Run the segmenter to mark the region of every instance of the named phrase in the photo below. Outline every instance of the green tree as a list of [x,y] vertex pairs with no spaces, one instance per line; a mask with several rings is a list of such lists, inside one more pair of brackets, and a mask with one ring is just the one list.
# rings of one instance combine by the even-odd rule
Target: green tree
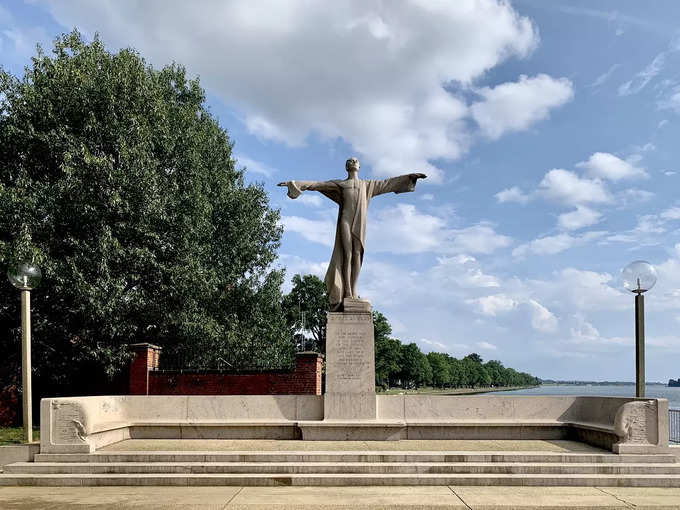
[[375,344],[375,367],[376,385],[385,389],[389,388],[394,377],[399,373],[400,367],[401,343],[399,340],[391,338],[392,329],[388,321],[384,315],[378,311],[373,311],[374,336]]
[[426,355],[432,371],[432,386],[442,388],[449,386],[451,383],[451,374],[450,369],[449,356],[443,353],[431,352]]
[[290,293],[283,297],[283,307],[288,325],[294,331],[302,330],[303,324],[303,311],[304,313],[304,327],[311,332],[315,343],[314,348],[325,355],[326,347],[326,329],[327,313],[329,309],[329,303],[325,283],[316,276],[309,274],[304,276],[297,274],[292,279],[293,287]]
[[478,387],[489,386],[491,382],[491,378],[482,363],[482,359],[477,353],[473,353],[462,359],[464,369],[467,375],[467,384],[472,387]]
[[432,370],[426,357],[415,343],[401,345],[399,362],[400,368],[398,375],[404,388],[414,388],[416,389],[430,381],[432,377]]
[[[155,71],[132,49],[109,53],[98,38],[88,45],[76,31],[57,39],[51,56],[40,50],[20,79],[0,68],[0,266],[6,268],[10,261],[29,256],[43,267],[43,284],[34,294],[34,334],[33,357],[37,390],[49,384],[50,395],[94,392],[99,374],[114,375],[127,364],[127,343],[152,342],[164,347],[162,359],[181,359],[187,366],[212,366],[219,357],[232,366],[283,366],[294,362],[292,342],[281,310],[283,271],[271,270],[281,235],[278,212],[271,208],[262,185],[246,185],[232,155],[232,142],[205,105],[205,94],[197,80],[188,79],[184,69],[176,63]],[[0,286],[0,346],[4,354],[3,381],[19,371],[18,293],[7,284]]]

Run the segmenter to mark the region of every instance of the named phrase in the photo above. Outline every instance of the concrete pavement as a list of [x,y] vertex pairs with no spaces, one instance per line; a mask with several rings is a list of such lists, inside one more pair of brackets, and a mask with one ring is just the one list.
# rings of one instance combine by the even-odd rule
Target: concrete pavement
[[0,487],[0,509],[5,510],[125,509],[238,510],[266,509],[271,510],[323,509],[332,510],[363,509],[429,509],[452,508],[479,510],[504,509],[648,509],[661,510],[680,509],[680,488],[517,487],[440,487],[183,487]]
[[158,451],[203,451],[216,452],[239,451],[412,451],[416,452],[435,451],[460,451],[513,452],[517,451],[536,452],[565,452],[601,453],[606,451],[581,442],[568,440],[408,440],[386,441],[314,441],[292,440],[239,439],[131,439],[109,445],[97,450],[97,452],[135,452]]

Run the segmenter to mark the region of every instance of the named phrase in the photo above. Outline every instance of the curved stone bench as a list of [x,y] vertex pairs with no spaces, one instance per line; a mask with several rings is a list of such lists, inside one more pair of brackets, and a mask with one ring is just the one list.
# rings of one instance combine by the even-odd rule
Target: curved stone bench
[[112,396],[45,399],[41,402],[41,453],[87,453],[106,445],[127,439],[280,439],[333,440],[462,439],[507,439],[526,440],[575,439],[619,453],[648,453],[665,452],[668,446],[668,402],[664,399],[641,399],[617,397],[544,396],[513,396],[377,395],[377,420],[323,420],[323,397],[311,395],[281,395],[277,396]]
[[88,453],[109,444],[128,439],[299,439],[301,430],[297,427],[298,420],[321,420],[323,416],[323,397],[314,395],[255,395],[251,396],[107,396],[42,399],[41,404],[41,453]]

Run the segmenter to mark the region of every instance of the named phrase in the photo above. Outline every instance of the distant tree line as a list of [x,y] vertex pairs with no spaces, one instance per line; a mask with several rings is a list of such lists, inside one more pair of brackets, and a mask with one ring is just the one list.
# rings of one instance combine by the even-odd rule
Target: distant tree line
[[[395,387],[414,389],[425,386],[439,388],[528,386],[541,384],[539,379],[529,374],[506,367],[498,360],[484,362],[478,354],[472,353],[460,359],[438,352],[423,353],[415,343],[404,343],[392,337],[392,329],[386,317],[378,311],[373,311],[374,328],[376,387],[384,389]],[[292,335],[296,340],[298,350],[311,349],[325,354],[326,338],[325,324],[328,301],[324,284],[316,275],[297,275],[292,278],[293,288],[283,299],[283,310]]]
[[438,388],[531,386],[540,384],[540,379],[524,372],[518,372],[512,368],[506,367],[499,361],[493,360],[485,362],[476,352],[459,359],[442,352],[430,352],[425,355],[415,343],[404,344],[399,340],[391,337],[391,328],[385,316],[377,311],[373,311],[375,344],[376,386],[384,390],[394,386],[406,389],[416,389],[423,386]]

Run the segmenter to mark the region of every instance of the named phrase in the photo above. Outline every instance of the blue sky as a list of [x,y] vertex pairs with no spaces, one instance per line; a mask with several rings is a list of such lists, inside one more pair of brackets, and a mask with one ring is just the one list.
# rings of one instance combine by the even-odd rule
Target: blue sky
[[235,152],[249,180],[263,182],[274,206],[280,208],[285,229],[279,264],[292,274],[311,272],[323,277],[330,255],[337,209],[324,196],[308,192],[293,202],[276,183],[282,180],[345,178],[344,163],[350,155],[360,158],[362,178],[377,178],[419,171],[429,175],[412,194],[378,196],[370,205],[366,253],[358,291],[389,318],[398,339],[417,342],[424,351],[437,350],[460,356],[473,352],[545,378],[630,380],[634,378],[633,298],[620,289],[619,272],[628,262],[645,258],[657,267],[660,282],[647,296],[647,378],[662,381],[680,376],[680,202],[678,198],[680,98],[680,3],[673,1],[519,1],[436,2],[432,1],[260,2],[74,1],[0,1],[0,65],[19,75],[39,42],[48,49],[55,36],[76,27],[88,37],[98,32],[110,50],[133,46],[156,68],[175,60],[201,79],[211,110],[235,142]]

